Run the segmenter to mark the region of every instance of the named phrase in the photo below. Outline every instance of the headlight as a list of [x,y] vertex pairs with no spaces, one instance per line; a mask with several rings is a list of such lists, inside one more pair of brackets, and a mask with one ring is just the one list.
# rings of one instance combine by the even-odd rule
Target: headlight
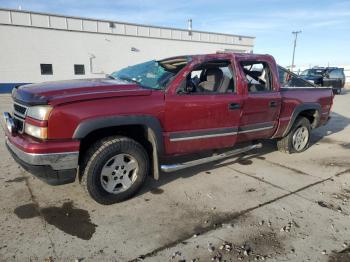
[[50,106],[32,106],[34,107],[29,107],[27,114],[27,116],[41,121],[48,120],[49,115],[52,110],[52,107]]
[[25,123],[25,133],[31,136],[41,139],[47,139],[47,127],[41,127],[32,125],[28,123]]

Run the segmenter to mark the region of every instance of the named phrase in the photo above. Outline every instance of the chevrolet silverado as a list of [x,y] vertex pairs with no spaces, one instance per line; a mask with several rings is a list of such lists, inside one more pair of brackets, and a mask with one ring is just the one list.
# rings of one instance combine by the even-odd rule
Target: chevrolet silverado
[[[262,139],[274,139],[279,150],[290,153],[300,153],[309,147],[311,130],[327,123],[333,101],[332,88],[317,88],[278,66],[272,56],[266,55],[231,53],[215,53],[217,54],[181,56],[150,61],[125,68],[110,74],[106,78],[50,82],[20,86],[12,91],[13,112],[4,112],[6,145],[13,157],[23,168],[51,185],[67,184],[78,180],[94,200],[102,204],[111,204],[125,200],[136,194],[143,184],[148,174],[159,180],[160,171],[168,172],[241,153],[260,146],[255,141]],[[167,164],[166,159],[198,152],[209,152],[230,147],[228,152],[186,162]],[[248,142],[254,142],[250,146],[242,146]]]

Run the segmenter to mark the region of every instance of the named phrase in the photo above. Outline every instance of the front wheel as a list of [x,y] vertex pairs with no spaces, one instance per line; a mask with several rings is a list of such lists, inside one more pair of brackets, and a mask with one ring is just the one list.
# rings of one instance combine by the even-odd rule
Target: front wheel
[[136,141],[126,137],[109,137],[96,142],[88,151],[85,158],[85,163],[82,167],[82,176],[81,183],[90,196],[97,202],[101,204],[107,205],[123,201],[135,195],[142,185],[148,173],[149,165],[149,161],[148,156],[144,148]]
[[299,117],[295,122],[292,128],[288,134],[288,135],[277,141],[277,146],[280,151],[288,153],[299,153],[304,151],[309,147],[310,141],[311,131],[311,127],[310,123],[308,119],[304,117]]

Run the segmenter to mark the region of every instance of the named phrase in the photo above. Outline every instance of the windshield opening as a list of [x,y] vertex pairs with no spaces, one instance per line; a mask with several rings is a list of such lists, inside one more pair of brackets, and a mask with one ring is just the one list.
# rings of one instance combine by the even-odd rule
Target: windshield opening
[[147,88],[160,90],[165,88],[176,75],[189,61],[187,57],[178,57],[176,58],[171,58],[158,61],[154,60],[149,61],[131,66],[127,67],[115,72],[110,75],[113,78],[120,79],[126,81],[133,82]]

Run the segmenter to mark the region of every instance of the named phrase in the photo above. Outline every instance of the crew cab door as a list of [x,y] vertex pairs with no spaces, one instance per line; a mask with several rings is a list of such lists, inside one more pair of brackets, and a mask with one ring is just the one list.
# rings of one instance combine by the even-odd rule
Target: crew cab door
[[273,61],[252,61],[242,60],[237,62],[237,66],[240,71],[242,81],[242,85],[245,93],[243,101],[242,112],[238,137],[239,142],[262,138],[270,138],[274,133],[277,127],[281,104],[281,96],[279,90],[279,82],[276,76],[277,72],[275,64]]
[[227,60],[217,60],[191,64],[188,69],[182,76],[182,81],[174,81],[176,86],[172,86],[165,96],[165,114],[164,112],[165,145],[167,154],[178,154],[191,153],[211,149],[227,147],[232,147],[236,141],[241,109],[241,96],[237,94],[235,87],[234,73],[231,66],[231,61]]

